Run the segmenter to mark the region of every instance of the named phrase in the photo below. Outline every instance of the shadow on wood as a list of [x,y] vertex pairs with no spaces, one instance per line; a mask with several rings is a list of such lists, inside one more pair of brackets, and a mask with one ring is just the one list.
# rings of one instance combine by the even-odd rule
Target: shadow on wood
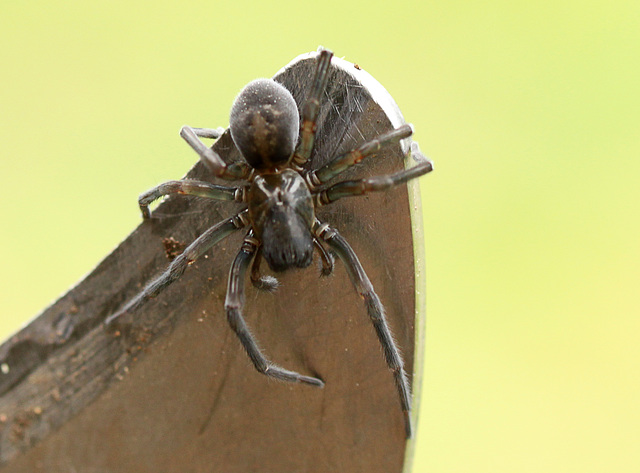
[[[323,378],[325,389],[275,382],[256,372],[227,324],[223,308],[228,269],[245,233],[240,231],[220,243],[188,269],[183,277],[127,319],[126,330],[115,334],[103,327],[101,322],[137,293],[146,282],[166,268],[168,261],[162,242],[167,237],[187,245],[210,226],[240,210],[239,204],[214,202],[179,196],[169,198],[84,280],[0,347],[0,360],[4,367],[0,380],[0,462],[3,472],[386,472],[402,472],[405,458],[404,424],[397,393],[366,310],[338,260],[333,277],[320,279],[318,265],[279,275],[282,285],[274,295],[247,288],[246,319],[268,357],[283,367]],[[389,191],[341,201],[318,212],[320,219],[338,228],[354,248],[387,310],[389,321],[411,374],[414,362],[415,275],[412,231],[407,187],[403,186]],[[334,59],[319,119],[316,146],[311,165],[316,168],[330,158],[404,122],[390,95],[365,72],[342,60]],[[297,58],[274,77],[291,91],[298,105],[304,100],[315,63],[315,53]],[[352,169],[346,177],[379,175],[403,169],[407,144],[386,147],[385,152]],[[241,159],[227,131],[213,146],[226,162]],[[197,163],[187,177],[210,179],[204,167]]]

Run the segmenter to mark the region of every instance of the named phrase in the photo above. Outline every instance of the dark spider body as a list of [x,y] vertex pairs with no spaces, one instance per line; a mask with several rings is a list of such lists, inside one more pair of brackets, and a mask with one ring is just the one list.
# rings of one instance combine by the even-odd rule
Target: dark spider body
[[312,196],[302,176],[297,172],[286,167],[293,154],[298,137],[299,126],[298,111],[295,101],[287,89],[270,79],[258,79],[247,85],[236,98],[230,114],[230,128],[233,141],[248,163],[260,173],[253,181],[249,189],[248,198],[249,219],[256,238],[263,242],[263,256],[273,271],[283,271],[292,267],[305,268],[311,264],[313,253],[312,228],[315,216]]
[[393,174],[328,184],[330,180],[381,149],[383,145],[407,138],[413,133],[412,127],[406,124],[381,135],[346,154],[335,157],[318,169],[306,169],[313,150],[317,118],[328,75],[332,52],[319,49],[316,70],[300,116],[291,92],[271,79],[259,79],[248,84],[236,98],[230,113],[230,134],[245,162],[225,163],[217,153],[203,143],[200,138],[218,138],[224,130],[183,127],[181,134],[216,178],[230,181],[245,180],[244,184],[232,187],[193,180],[169,181],[141,195],[138,201],[144,218],[150,218],[149,204],[163,195],[182,194],[244,203],[247,207],[239,213],[209,228],[173,260],[166,271],[147,285],[141,292],[116,313],[107,318],[106,324],[139,307],[181,276],[189,265],[222,239],[240,228],[249,229],[230,270],[225,305],[227,319],[258,372],[283,381],[296,382],[322,387],[324,383],[319,378],[307,376],[279,367],[265,357],[248,328],[242,315],[245,279],[251,263],[250,278],[255,288],[272,291],[278,287],[274,277],[260,275],[260,262],[263,257],[272,270],[278,272],[293,268],[306,268],[312,263],[314,249],[318,251],[322,262],[322,276],[333,271],[333,258],[323,245],[328,245],[343,263],[355,288],[362,298],[383,350],[386,362],[393,375],[403,411],[407,438],[412,434],[410,414],[411,398],[409,385],[402,358],[389,329],[383,307],[354,251],[337,230],[317,219],[316,208],[330,204],[342,198],[385,190],[432,171],[432,163],[423,156],[415,142],[410,147],[417,165]]
[[311,264],[313,253],[313,240],[312,231],[315,215],[312,196],[302,176],[291,168],[257,176],[249,189],[249,218],[256,237],[262,242],[263,256],[273,271],[283,271],[292,267],[305,268]]

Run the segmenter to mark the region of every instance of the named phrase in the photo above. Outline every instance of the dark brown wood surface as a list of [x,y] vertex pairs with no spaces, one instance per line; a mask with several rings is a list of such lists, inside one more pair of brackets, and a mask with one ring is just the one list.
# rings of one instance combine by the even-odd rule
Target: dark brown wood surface
[[[223,308],[228,269],[245,233],[240,231],[220,243],[187,270],[183,277],[124,321],[119,334],[104,328],[101,322],[137,293],[146,282],[169,264],[162,240],[169,237],[188,244],[210,226],[240,209],[239,204],[214,202],[188,197],[172,197],[158,207],[153,219],[142,224],[86,278],[21,331],[0,346],[0,362],[6,367],[0,375],[0,463],[2,472],[244,472],[402,472],[406,445],[398,396],[367,313],[339,260],[333,276],[320,279],[318,266],[279,275],[282,285],[275,294],[260,292],[247,285],[245,317],[268,357],[283,367],[320,377],[327,383],[323,389],[275,382],[256,372],[226,322]],[[389,321],[411,374],[414,362],[415,275],[408,193],[404,186],[382,193],[343,200],[318,212],[320,219],[338,228],[355,250],[387,310]],[[318,138],[311,166],[315,167],[403,121],[391,98],[369,75],[346,62],[335,58],[318,125]],[[313,55],[296,59],[275,77],[292,92],[299,105],[304,99],[314,67]],[[349,177],[385,174],[403,167],[404,142],[381,153],[349,172]],[[213,147],[228,161],[240,159],[227,132]],[[211,179],[199,163],[188,174],[190,178]]]

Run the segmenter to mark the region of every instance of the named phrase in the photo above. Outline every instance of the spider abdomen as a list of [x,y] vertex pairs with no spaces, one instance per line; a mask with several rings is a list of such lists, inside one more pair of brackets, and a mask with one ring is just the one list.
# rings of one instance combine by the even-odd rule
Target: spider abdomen
[[249,215],[256,237],[262,241],[263,255],[272,270],[281,271],[294,267],[303,268],[311,265],[313,252],[313,238],[311,230],[314,220],[314,210],[312,196],[302,177],[294,170],[286,169],[280,172],[260,175],[255,178],[249,192]]
[[240,92],[233,105],[230,116],[230,129],[233,141],[245,159],[254,169],[263,170],[271,170],[287,162],[293,154],[298,137],[299,123],[298,109],[296,103],[291,94],[285,87],[270,79],[258,79],[250,83]]

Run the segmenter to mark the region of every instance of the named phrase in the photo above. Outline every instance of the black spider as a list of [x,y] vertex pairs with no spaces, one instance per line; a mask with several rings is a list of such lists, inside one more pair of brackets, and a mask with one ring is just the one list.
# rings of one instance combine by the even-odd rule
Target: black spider
[[203,162],[214,175],[225,180],[245,180],[245,184],[233,188],[194,180],[168,181],[141,195],[138,201],[144,218],[150,218],[149,204],[163,195],[182,194],[246,203],[247,207],[236,215],[209,228],[171,262],[167,270],[149,284],[120,310],[105,321],[107,325],[125,313],[136,309],[181,276],[187,267],[215,244],[236,230],[247,226],[249,230],[230,270],[225,306],[228,321],[258,371],[279,380],[304,383],[319,387],[324,385],[322,380],[286,370],[270,362],[259,349],[242,316],[245,277],[251,263],[250,279],[257,288],[273,291],[277,286],[276,278],[260,275],[260,262],[263,257],[272,270],[278,272],[294,267],[305,268],[311,264],[314,249],[318,251],[322,261],[324,276],[333,271],[333,259],[324,247],[325,242],[343,262],[355,288],[362,297],[383,349],[387,364],[393,373],[404,414],[407,438],[412,434],[410,415],[410,390],[402,359],[390,332],[383,307],[356,255],[344,238],[333,228],[315,218],[315,209],[344,197],[362,195],[369,192],[385,190],[432,171],[432,163],[420,153],[417,143],[412,143],[411,152],[418,165],[390,175],[342,182],[323,188],[324,184],[368,156],[380,150],[382,145],[409,137],[413,131],[411,125],[405,124],[366,143],[351,152],[334,158],[319,169],[306,171],[305,166],[312,152],[321,97],[325,89],[332,55],[329,50],[318,50],[316,69],[308,98],[302,108],[302,124],[297,106],[290,92],[283,86],[270,79],[259,79],[248,84],[236,98],[230,113],[230,131],[233,141],[246,161],[228,164],[199,138],[218,138],[224,130],[183,127],[180,134],[198,154]]

